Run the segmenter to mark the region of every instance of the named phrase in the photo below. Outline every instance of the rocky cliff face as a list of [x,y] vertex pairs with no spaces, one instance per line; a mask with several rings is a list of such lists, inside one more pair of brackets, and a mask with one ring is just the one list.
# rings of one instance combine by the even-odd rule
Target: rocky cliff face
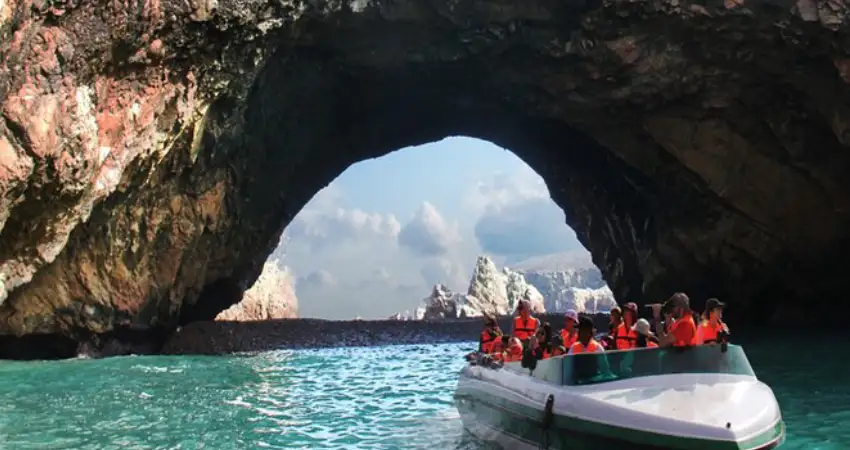
[[267,261],[260,275],[253,285],[245,292],[241,301],[218,314],[215,320],[224,321],[249,321],[296,318],[298,313],[298,302],[291,273],[277,261]]
[[431,294],[422,300],[422,305],[413,316],[407,316],[411,319],[421,320],[424,319],[443,319],[448,318],[452,319],[459,318],[480,316],[482,312],[479,308],[481,305],[479,300],[471,296],[459,293],[455,293],[443,284],[438,284],[434,286]]
[[545,313],[544,300],[539,291],[526,281],[522,274],[505,267],[501,272],[488,256],[479,256],[474,267],[467,294],[478,301],[477,310],[497,315],[513,314],[520,300],[528,300],[534,313]]
[[532,311],[537,314],[545,313],[544,299],[534,286],[526,282],[522,274],[509,269],[499,270],[490,258],[481,255],[477,260],[470,282],[467,294],[455,293],[443,284],[436,285],[429,296],[422,300],[422,306],[416,310],[414,314],[402,313],[391,316],[391,320],[411,320],[478,317],[487,314],[498,316],[513,314],[519,301],[528,300],[532,307]]
[[513,267],[517,272],[522,273],[527,281],[539,290],[543,296],[545,307],[548,312],[563,312],[569,309],[590,313],[607,312],[617,303],[611,291],[598,268],[594,267],[588,258],[585,252],[569,252],[539,256],[516,263]]
[[521,271],[527,281],[541,292],[544,301],[545,309],[549,312],[563,312],[569,309],[574,309],[579,312],[595,313],[608,311],[617,304],[613,294],[604,281],[598,269],[594,268],[581,268],[577,269]]
[[513,150],[539,172],[616,296],[640,302],[659,300],[675,290],[725,298],[740,317],[796,318],[803,304],[812,318],[845,298],[850,282],[843,271],[850,261],[850,88],[850,41],[848,9],[843,2],[735,0],[710,3],[685,0],[614,2],[426,0],[305,2],[213,1],[49,2],[19,0],[0,3],[0,299],[0,333],[7,336],[40,333],[69,338],[118,330],[165,332],[190,321],[212,318],[238,300],[259,274],[285,226],[314,193],[352,163],[451,135],[477,136]]

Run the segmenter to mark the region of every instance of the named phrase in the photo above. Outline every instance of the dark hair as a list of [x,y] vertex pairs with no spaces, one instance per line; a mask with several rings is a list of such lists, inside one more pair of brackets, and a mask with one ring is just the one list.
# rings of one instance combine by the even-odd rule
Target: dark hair
[[551,326],[547,321],[538,329],[536,334],[543,333],[543,338],[539,340],[539,345],[547,350],[551,348],[552,335]]
[[689,298],[685,293],[681,292],[675,292],[665,303],[663,309],[667,310],[671,310],[676,307],[680,307],[684,308],[686,312],[691,311],[689,303]]
[[589,317],[585,316],[581,316],[579,320],[578,327],[578,329],[586,329],[588,328],[592,330],[594,328],[594,324],[593,322]]

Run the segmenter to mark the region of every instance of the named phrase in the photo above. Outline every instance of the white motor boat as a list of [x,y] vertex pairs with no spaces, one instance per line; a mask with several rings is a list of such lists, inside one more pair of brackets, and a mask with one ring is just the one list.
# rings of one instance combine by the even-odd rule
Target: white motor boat
[[497,443],[507,449],[601,449],[614,448],[643,449],[762,450],[775,448],[784,442],[785,427],[779,406],[771,389],[757,379],[741,347],[729,344],[686,348],[657,348],[562,356],[539,361],[533,371],[515,362],[499,365],[473,361],[461,371],[455,401],[466,429],[480,439]]

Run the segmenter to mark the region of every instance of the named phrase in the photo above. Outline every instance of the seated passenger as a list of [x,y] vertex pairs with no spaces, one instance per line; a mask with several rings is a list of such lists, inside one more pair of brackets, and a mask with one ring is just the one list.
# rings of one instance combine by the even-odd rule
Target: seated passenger
[[505,361],[508,362],[519,361],[522,359],[523,351],[523,344],[517,337],[513,337],[509,339],[509,343],[505,352]]
[[536,339],[540,348],[542,352],[542,359],[549,358],[551,351],[551,342],[552,338],[551,327],[548,323],[544,323],[541,328],[539,328],[535,334]]
[[544,348],[540,345],[537,336],[532,336],[529,340],[527,348],[524,350],[522,358],[521,366],[532,371],[536,368],[538,362],[546,357]]
[[636,303],[630,302],[625,304],[622,313],[622,321],[616,331],[614,338],[614,349],[619,350],[627,350],[635,347],[635,343],[637,336],[633,328],[638,318],[638,308]]
[[497,340],[501,338],[502,333],[495,318],[489,314],[484,316],[485,321],[485,325],[479,340],[479,352],[484,353],[490,353],[493,345]]
[[[689,347],[697,345],[697,330],[692,311],[689,306],[689,299],[685,293],[677,292],[671,296],[663,306],[659,305],[653,305],[653,316],[656,322],[656,334],[659,341],[659,346],[664,347],[668,346],[679,347]],[[672,312],[673,322],[669,328],[669,332],[665,332],[665,325],[660,322],[661,310],[668,310]]]
[[608,334],[602,343],[606,349],[614,349],[616,344],[616,339],[620,324],[622,323],[622,311],[619,306],[615,306],[610,310],[609,321],[609,327]]
[[652,333],[650,323],[645,319],[639,319],[632,328],[636,335],[635,348],[654,348],[658,347],[658,338]]
[[494,341],[489,354],[495,360],[500,361],[504,361],[505,351],[509,342],[510,337],[506,336],[502,336]]
[[591,319],[587,317],[581,317],[578,324],[578,334],[577,341],[570,346],[569,353],[570,354],[593,353],[604,352],[604,348],[593,338],[594,330],[594,325]]
[[718,344],[723,342],[729,333],[729,329],[722,320],[722,316],[725,303],[721,302],[715,298],[711,298],[706,301],[704,315],[697,332],[697,338],[698,344]]
[[575,358],[572,362],[572,372],[574,377],[579,381],[579,385],[610,373],[609,364],[605,355],[605,351],[601,344],[593,339],[594,331],[594,325],[591,319],[587,317],[581,317],[578,326],[578,337],[576,342],[570,348],[569,355],[580,355],[590,353],[599,354],[599,357],[587,357]]
[[562,345],[568,348],[577,340],[577,326],[579,319],[578,313],[572,309],[568,309],[565,314],[564,319],[565,320],[564,327],[560,332],[560,334]]
[[516,309],[518,316],[514,317],[512,335],[517,338],[523,343],[527,342],[528,339],[535,334],[536,330],[540,327],[540,321],[532,316],[530,302],[527,300],[521,300]]
[[567,354],[567,348],[561,345],[557,346],[553,347],[552,357],[562,356],[563,355]]

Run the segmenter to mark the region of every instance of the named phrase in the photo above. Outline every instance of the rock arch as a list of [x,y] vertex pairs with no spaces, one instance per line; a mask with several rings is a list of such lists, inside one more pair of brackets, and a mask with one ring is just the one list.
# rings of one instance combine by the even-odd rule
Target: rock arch
[[1,8],[3,119],[0,146],[0,255],[4,300],[0,308],[0,334],[54,333],[75,336],[121,329],[169,330],[181,323],[210,318],[233,303],[254,280],[285,226],[311,197],[352,163],[456,134],[480,137],[514,151],[545,179],[550,191],[620,300],[655,301],[675,290],[727,298],[745,320],[769,311],[778,321],[808,307],[816,316],[845,294],[848,253],[850,106],[847,12],[804,0],[792,3],[739,0],[713,3],[673,0],[659,2],[416,0],[245,2],[149,0],[124,8],[110,1],[47,6],[9,1]]

